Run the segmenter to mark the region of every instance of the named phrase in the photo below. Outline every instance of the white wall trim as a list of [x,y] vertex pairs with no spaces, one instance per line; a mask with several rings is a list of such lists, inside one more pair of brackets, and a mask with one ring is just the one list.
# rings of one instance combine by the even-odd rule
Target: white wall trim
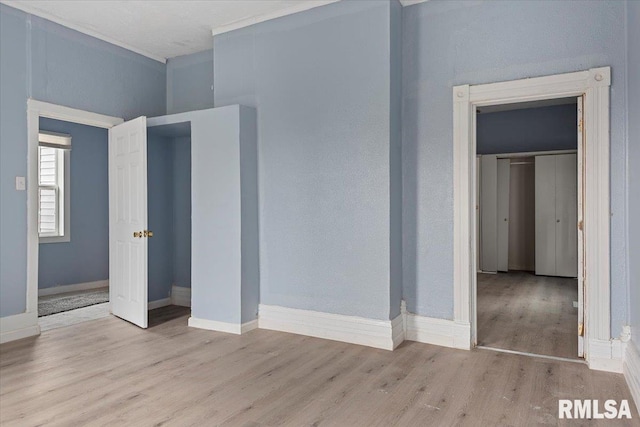
[[259,328],[259,321],[258,319],[254,319],[254,320],[241,324],[241,334],[243,334],[255,329]]
[[124,123],[124,119],[96,113],[90,112],[69,107],[45,102],[29,98],[27,104],[29,113],[38,113],[38,116],[59,120],[67,121],[80,124],[96,127],[108,129],[114,126]]
[[220,26],[212,28],[212,35],[214,36],[231,31],[274,19],[301,12],[333,3],[341,0],[306,0],[308,1],[297,3],[290,7],[279,10],[274,12],[239,20],[230,24]]
[[[609,235],[610,209],[609,186],[609,95],[611,80],[611,67],[602,67],[584,71],[496,83],[475,85],[462,85],[453,87],[453,98],[454,208],[454,322],[462,324],[471,324],[468,338],[472,347],[476,344],[476,289],[475,242],[475,190],[474,186],[476,147],[476,107],[567,97],[584,96],[584,144],[585,192],[584,203],[585,251],[584,262],[586,266],[585,287],[585,300],[593,303],[586,304],[585,314],[585,357],[593,369],[603,366],[601,358],[607,354],[612,365],[618,365],[611,351],[604,351],[600,343],[610,341],[610,240]],[[590,343],[595,345],[595,354],[591,354]]]
[[57,286],[46,288],[42,288],[38,289],[38,296],[44,296],[55,295],[63,293],[73,292],[96,289],[103,288],[108,288],[109,284],[109,280],[102,280],[98,281],[89,282],[74,284]]
[[173,285],[171,291],[171,304],[179,306],[191,307],[191,288],[187,287],[183,287],[175,285]]
[[624,376],[628,385],[637,408],[640,408],[640,354],[636,347],[636,343],[632,342],[627,345],[623,369]]
[[24,313],[0,318],[0,344],[25,338],[40,335],[40,328],[38,324],[37,312],[35,313]]
[[430,0],[399,0],[402,6],[405,7],[417,4],[423,3],[428,1]]
[[373,347],[388,350],[392,350],[402,342],[403,331],[401,315],[393,320],[380,320],[305,310],[259,304],[259,328],[292,333],[326,339]]
[[593,339],[589,341],[588,345],[590,353],[589,354],[588,364],[590,369],[618,373],[622,373],[627,343],[622,342],[620,339],[602,340]]
[[258,327],[258,323],[257,319],[252,321],[241,324],[239,323],[233,323],[216,321],[198,318],[191,316],[188,321],[188,326],[196,328],[222,332],[240,335]]
[[163,299],[156,300],[154,301],[148,302],[147,307],[148,310],[151,310],[171,305],[173,303],[172,302],[171,298],[165,298]]
[[407,312],[405,303],[403,300],[401,307],[402,312],[405,319],[405,339],[411,341],[448,347],[452,348],[470,350],[470,345],[469,337],[470,333],[470,325],[449,320],[426,317]]
[[124,122],[123,119],[85,111],[59,105],[28,99],[27,104],[27,125],[28,129],[27,146],[27,267],[26,312],[35,316],[37,325],[39,240],[38,229],[38,156],[39,134],[39,118],[44,117],[108,129]]

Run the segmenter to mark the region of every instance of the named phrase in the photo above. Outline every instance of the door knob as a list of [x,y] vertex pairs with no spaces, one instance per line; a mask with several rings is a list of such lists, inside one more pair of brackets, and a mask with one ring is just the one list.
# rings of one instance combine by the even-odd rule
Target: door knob
[[148,230],[144,230],[144,237],[153,237],[153,232]]
[[133,232],[133,237],[136,238],[142,238],[143,236],[143,232],[141,231],[139,232]]

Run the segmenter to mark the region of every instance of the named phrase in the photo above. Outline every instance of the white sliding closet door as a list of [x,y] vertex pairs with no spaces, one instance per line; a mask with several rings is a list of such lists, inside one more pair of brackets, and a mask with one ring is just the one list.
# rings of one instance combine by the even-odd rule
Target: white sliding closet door
[[496,155],[483,155],[481,158],[481,210],[480,214],[481,218],[481,270],[487,272],[497,272],[498,268],[497,245],[497,159]]
[[508,272],[509,237],[509,209],[510,187],[510,159],[497,159],[497,271]]
[[577,167],[575,154],[556,155],[556,232],[555,250],[556,256],[556,275],[568,277],[577,277],[578,258],[577,247]]
[[535,156],[535,196],[536,274],[541,275],[577,277],[577,164],[575,154],[565,154],[561,155]]

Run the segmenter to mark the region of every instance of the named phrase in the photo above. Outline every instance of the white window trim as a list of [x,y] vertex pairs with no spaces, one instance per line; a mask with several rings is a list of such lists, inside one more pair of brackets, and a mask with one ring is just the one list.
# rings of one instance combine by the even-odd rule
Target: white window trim
[[39,235],[39,243],[43,244],[56,243],[66,243],[71,241],[71,232],[70,223],[71,211],[70,206],[71,202],[70,179],[70,150],[62,150],[57,154],[63,157],[63,185],[59,187],[59,192],[62,193],[61,197],[64,201],[58,205],[59,209],[58,216],[62,216],[63,226],[63,234],[59,236],[53,236]]

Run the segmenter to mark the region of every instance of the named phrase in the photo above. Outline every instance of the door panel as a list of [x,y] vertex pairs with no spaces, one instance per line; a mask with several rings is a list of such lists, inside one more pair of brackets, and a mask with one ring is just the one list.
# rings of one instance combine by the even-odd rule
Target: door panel
[[556,209],[556,275],[568,277],[577,277],[577,270],[578,264],[577,253],[577,166],[575,154],[556,155],[556,193],[555,197]]
[[550,155],[548,156],[535,156],[535,163],[535,270],[537,275],[556,275],[556,242],[555,185],[555,156]]
[[510,187],[510,159],[498,159],[497,162],[497,271],[508,272],[509,233],[509,209]]
[[113,314],[143,328],[147,328],[147,241],[145,237],[134,237],[134,233],[142,232],[147,229],[147,186],[146,117],[140,117],[109,129],[109,245],[110,250],[109,267],[111,309]]
[[482,249],[481,254],[481,270],[487,272],[497,272],[497,159],[495,155],[482,155],[481,160],[481,213],[480,211],[482,229],[481,234]]

